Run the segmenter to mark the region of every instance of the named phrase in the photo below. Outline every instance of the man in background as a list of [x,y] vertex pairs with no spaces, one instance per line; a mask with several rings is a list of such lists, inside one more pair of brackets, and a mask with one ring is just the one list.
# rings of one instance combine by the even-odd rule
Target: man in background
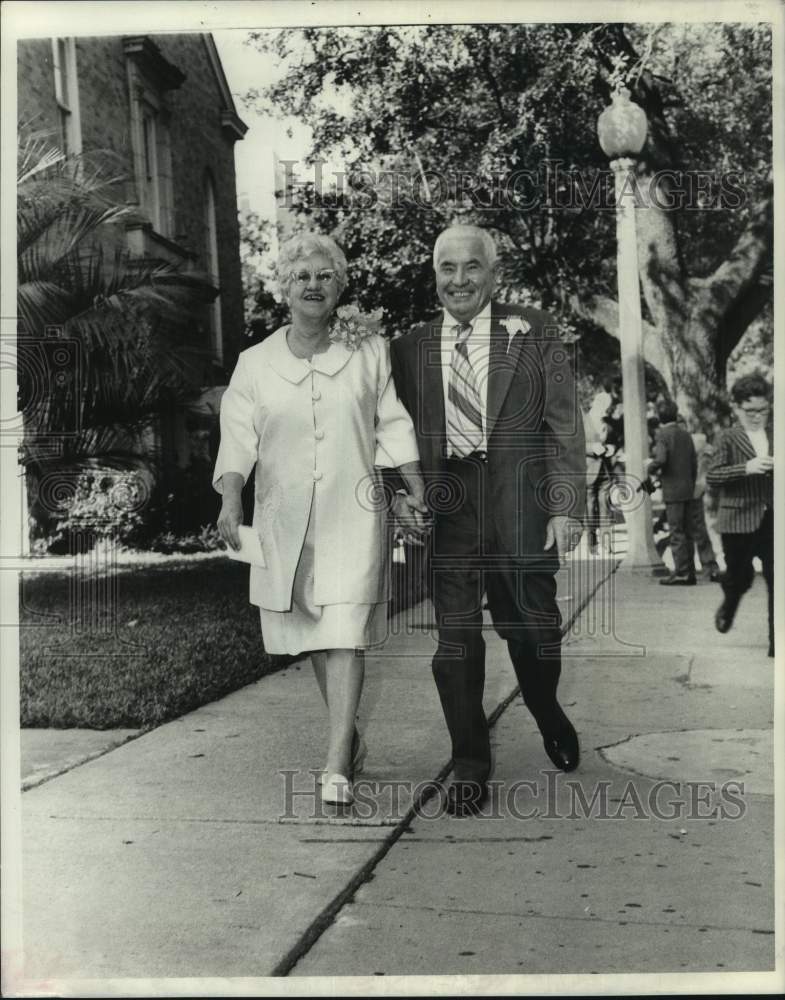
[[708,444],[706,435],[701,432],[691,434],[697,457],[697,474],[690,513],[693,539],[700,560],[703,578],[719,583],[720,571],[707,526],[704,497],[706,490],[706,476],[714,449]]
[[656,408],[659,422],[650,470],[659,475],[670,533],[670,542],[675,571],[667,577],[660,580],[660,585],[695,585],[696,581],[694,561],[693,506],[704,501],[694,499],[695,486],[697,475],[697,457],[692,438],[686,428],[677,423],[678,410],[676,405],[671,399],[662,399]]
[[771,408],[771,387],[762,376],[756,374],[742,377],[734,383],[731,392],[737,424],[721,432],[715,444],[715,453],[707,475],[707,484],[719,490],[717,529],[721,534],[727,571],[722,579],[724,600],[715,614],[715,626],[723,634],[730,629],[743,594],[751,587],[755,575],[753,559],[759,557],[768,590],[768,656],[774,656],[773,601],[773,470]]

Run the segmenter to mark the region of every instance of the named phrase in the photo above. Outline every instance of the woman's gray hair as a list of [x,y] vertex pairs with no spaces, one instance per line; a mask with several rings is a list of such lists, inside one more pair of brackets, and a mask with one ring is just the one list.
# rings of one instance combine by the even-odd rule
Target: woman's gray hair
[[276,271],[279,287],[283,295],[287,291],[293,264],[298,261],[316,254],[321,254],[327,257],[336,273],[336,280],[340,295],[347,283],[347,261],[340,247],[331,237],[313,232],[302,232],[291,237],[280,248]]

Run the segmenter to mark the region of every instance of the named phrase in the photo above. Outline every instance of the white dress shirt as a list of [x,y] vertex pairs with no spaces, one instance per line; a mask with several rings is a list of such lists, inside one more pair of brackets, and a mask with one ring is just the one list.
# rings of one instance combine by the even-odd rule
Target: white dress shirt
[[766,457],[769,453],[769,445],[767,433],[764,427],[757,430],[747,431],[748,436],[758,457]]

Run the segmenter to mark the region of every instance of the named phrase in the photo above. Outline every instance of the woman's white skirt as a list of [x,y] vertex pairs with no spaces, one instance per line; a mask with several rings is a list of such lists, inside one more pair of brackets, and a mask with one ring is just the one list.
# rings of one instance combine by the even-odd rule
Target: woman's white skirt
[[303,652],[329,649],[350,648],[364,649],[382,643],[387,636],[388,601],[372,604],[354,604],[344,603],[319,606],[314,603],[314,520],[312,507],[302,551],[293,582],[292,605],[291,610],[282,612],[260,608],[261,629],[265,651],[269,653],[294,655]]

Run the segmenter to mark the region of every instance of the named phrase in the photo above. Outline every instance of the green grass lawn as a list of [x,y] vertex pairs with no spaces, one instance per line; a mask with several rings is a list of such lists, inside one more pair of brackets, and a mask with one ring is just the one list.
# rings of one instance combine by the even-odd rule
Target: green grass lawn
[[153,727],[233,691],[292,661],[291,657],[268,656],[263,649],[257,608],[248,603],[248,567],[216,554],[215,558],[120,569],[109,576],[86,576],[78,586],[69,572],[23,572],[20,593],[20,675],[21,725],[33,727],[86,727],[96,729],[123,727]]

